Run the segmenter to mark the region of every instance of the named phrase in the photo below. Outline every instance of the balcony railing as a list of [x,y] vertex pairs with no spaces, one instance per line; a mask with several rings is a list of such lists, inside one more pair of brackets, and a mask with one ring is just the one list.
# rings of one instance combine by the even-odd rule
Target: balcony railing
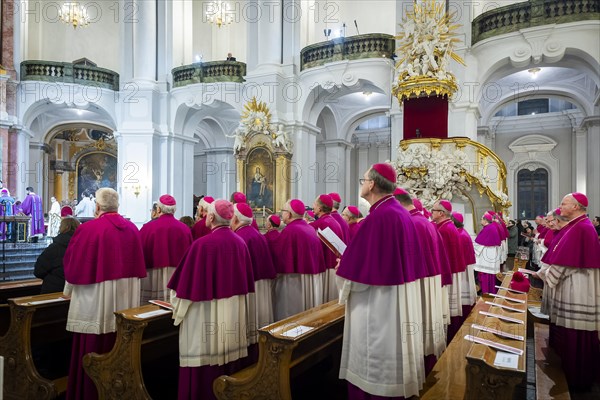
[[209,62],[197,63],[179,67],[172,69],[173,81],[173,87],[182,87],[190,84],[201,83],[230,82],[242,83],[246,80],[242,77],[246,75],[246,64],[241,62],[233,61],[213,61]]
[[600,2],[596,0],[531,0],[527,2],[518,3],[494,9],[480,15],[472,21],[472,44],[491,37],[517,31],[524,28],[544,25],[565,23],[584,20],[600,20]]
[[119,89],[119,74],[113,71],[106,69],[97,67],[60,62],[30,60],[21,62],[21,72],[20,76],[21,80],[69,83],[98,87],[118,91]]
[[392,59],[395,51],[395,40],[392,35],[382,34],[367,34],[359,35],[343,38],[338,38],[323,42],[313,44],[306,47],[301,50],[301,70],[319,66],[336,61],[347,60],[352,60],[366,58],[387,58]]

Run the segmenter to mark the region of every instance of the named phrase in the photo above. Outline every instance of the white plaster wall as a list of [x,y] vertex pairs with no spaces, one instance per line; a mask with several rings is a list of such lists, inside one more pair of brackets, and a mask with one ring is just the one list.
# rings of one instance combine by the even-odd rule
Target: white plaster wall
[[132,7],[127,7],[116,1],[81,2],[87,9],[93,23],[86,27],[76,29],[58,20],[58,7],[62,2],[29,1],[20,3],[19,16],[24,21],[28,31],[27,40],[22,60],[42,60],[62,62],[70,62],[85,57],[98,64],[98,66],[119,72],[120,68],[119,51],[121,45],[127,45],[121,41],[120,32],[120,24],[125,22],[132,23],[136,17]]
[[354,0],[332,1],[325,0],[317,1],[308,1],[304,0],[299,3],[302,10],[301,27],[301,36],[300,45],[303,47],[326,40],[323,29],[331,29],[330,39],[343,35],[343,24],[346,24],[345,37],[353,36],[358,33],[354,23],[356,19],[359,34],[372,33],[379,33],[396,34],[398,29],[396,18],[397,1],[385,0],[378,0],[358,1]]

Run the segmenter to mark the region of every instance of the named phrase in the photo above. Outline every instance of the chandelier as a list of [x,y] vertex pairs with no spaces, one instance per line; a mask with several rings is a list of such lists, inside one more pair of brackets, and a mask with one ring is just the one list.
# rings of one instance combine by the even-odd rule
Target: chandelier
[[72,25],[75,30],[78,27],[84,27],[90,24],[90,19],[86,9],[84,6],[77,2],[65,2],[62,6],[59,12],[59,17],[61,21],[67,24]]
[[231,8],[229,3],[225,1],[214,1],[205,3],[205,13],[207,21],[214,24],[219,28],[224,25],[228,25],[234,22],[233,14],[234,10]]

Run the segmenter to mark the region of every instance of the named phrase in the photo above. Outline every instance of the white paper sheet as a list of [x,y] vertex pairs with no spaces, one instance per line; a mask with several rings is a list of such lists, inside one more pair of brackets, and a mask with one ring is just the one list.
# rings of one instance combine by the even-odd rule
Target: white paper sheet
[[498,351],[495,358],[494,365],[500,367],[516,369],[518,366],[519,356],[515,354],[507,353],[509,352]]
[[143,319],[161,315],[166,314],[170,314],[173,312],[168,310],[162,309],[159,310],[157,310],[143,313],[134,315],[137,318]]
[[28,305],[37,305],[53,303],[58,302],[68,301],[70,299],[66,299],[61,297],[59,298],[46,300],[34,301],[26,303]]
[[318,233],[326,239],[342,256],[346,249],[346,245],[339,236],[338,236],[328,227],[323,230],[318,229]]
[[313,327],[303,326],[304,325],[299,325],[282,333],[281,335],[287,337],[294,338],[301,335],[314,329]]
[[501,307],[501,308],[516,312],[523,313],[525,313],[525,310],[520,309],[502,304],[492,302],[488,301],[485,301],[485,304],[488,304],[492,306]]

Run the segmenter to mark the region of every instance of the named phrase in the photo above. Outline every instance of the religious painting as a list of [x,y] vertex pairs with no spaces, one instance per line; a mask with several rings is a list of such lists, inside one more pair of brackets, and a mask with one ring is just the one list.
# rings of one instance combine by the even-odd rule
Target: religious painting
[[265,208],[272,211],[274,208],[274,197],[273,199],[275,176],[275,164],[272,153],[263,147],[256,147],[250,151],[246,160],[246,193],[248,204],[253,208]]
[[83,155],[77,162],[77,199],[81,199],[81,194],[86,191],[93,194],[96,190],[102,187],[109,187],[117,190],[117,158],[111,154],[103,152],[94,152]]

